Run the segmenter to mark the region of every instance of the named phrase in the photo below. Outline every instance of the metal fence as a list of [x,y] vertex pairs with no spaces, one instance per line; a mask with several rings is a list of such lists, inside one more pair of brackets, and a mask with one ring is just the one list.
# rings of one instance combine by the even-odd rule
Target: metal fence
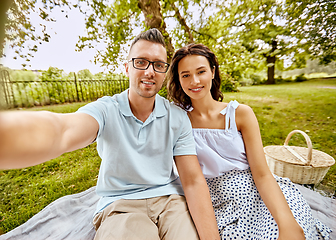
[[11,81],[7,71],[2,70],[0,73],[0,102],[7,108],[28,107],[77,102],[88,101],[92,101],[104,96],[111,96],[117,93],[119,93],[127,89],[129,85],[129,81],[120,77],[119,79],[101,80],[80,80],[75,77],[74,80],[41,81]]

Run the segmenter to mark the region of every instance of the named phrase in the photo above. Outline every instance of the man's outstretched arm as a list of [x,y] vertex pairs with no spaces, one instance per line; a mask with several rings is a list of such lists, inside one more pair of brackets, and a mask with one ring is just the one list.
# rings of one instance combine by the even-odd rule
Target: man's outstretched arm
[[21,111],[10,111],[6,112],[0,112],[0,169],[22,168],[39,164],[57,157],[66,152],[69,152],[86,146],[93,142],[96,137],[99,127],[97,121],[92,117],[84,113],[77,113],[63,114],[44,111],[37,112]]

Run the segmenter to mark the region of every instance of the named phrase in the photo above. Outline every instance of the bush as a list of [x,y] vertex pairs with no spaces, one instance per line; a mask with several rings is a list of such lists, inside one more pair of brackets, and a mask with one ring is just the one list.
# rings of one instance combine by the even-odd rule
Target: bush
[[297,82],[302,82],[307,80],[307,78],[305,77],[303,73],[297,76],[296,77],[294,81]]
[[250,75],[250,77],[252,81],[252,85],[257,85],[264,84],[266,81],[266,79],[263,79],[263,77],[257,74],[253,73]]
[[227,74],[223,74],[221,77],[222,79],[220,88],[221,92],[236,92],[239,90],[237,89],[239,85],[238,81],[235,80],[231,75]]
[[280,76],[275,77],[275,82],[277,83],[292,82],[294,81],[290,78],[292,77],[287,78],[283,78],[280,74]]
[[167,98],[167,90],[166,85],[163,85],[161,89],[158,93],[159,95],[165,98]]

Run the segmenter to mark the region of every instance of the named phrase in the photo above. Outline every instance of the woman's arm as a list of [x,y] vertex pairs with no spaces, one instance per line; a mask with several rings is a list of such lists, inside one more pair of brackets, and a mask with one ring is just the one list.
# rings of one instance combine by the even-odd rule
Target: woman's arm
[[245,105],[239,105],[236,111],[236,121],[238,130],[242,133],[247,157],[253,177],[255,183],[260,195],[279,227],[279,239],[292,239],[294,240],[305,239],[304,234],[302,229],[296,221],[292,213],[280,188],[269,169],[265,158],[258,122],[252,109]]
[[64,153],[69,152],[87,146],[95,139],[98,131],[98,122],[92,117],[83,113],[78,113],[62,114],[43,111],[38,112],[20,111],[9,111],[7,112],[0,112],[0,169],[22,168],[36,165],[59,156]]

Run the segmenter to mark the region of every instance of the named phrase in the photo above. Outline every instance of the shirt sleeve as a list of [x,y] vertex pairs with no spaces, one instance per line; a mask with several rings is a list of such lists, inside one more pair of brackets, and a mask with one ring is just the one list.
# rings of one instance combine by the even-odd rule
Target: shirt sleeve
[[97,137],[99,137],[105,126],[106,119],[107,113],[107,106],[109,101],[111,101],[109,97],[103,97],[95,101],[90,103],[78,109],[77,112],[84,113],[85,113],[95,118],[99,125],[99,129],[98,132]]
[[189,155],[197,155],[196,152],[195,143],[194,138],[192,132],[192,127],[189,119],[186,113],[187,112],[183,112],[180,124],[180,132],[175,145],[174,147],[173,154],[174,156]]

